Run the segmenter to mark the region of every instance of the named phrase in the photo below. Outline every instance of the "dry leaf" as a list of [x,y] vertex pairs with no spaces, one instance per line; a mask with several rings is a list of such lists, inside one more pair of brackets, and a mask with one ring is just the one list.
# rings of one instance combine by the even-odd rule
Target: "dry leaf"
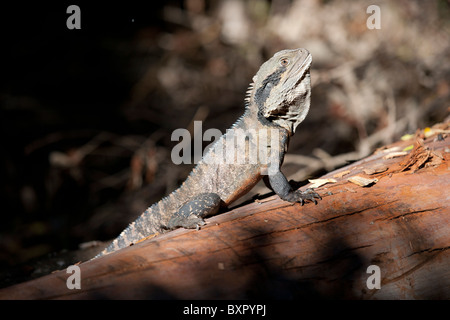
[[411,139],[414,138],[415,135],[411,134],[407,134],[403,135],[400,139],[403,141],[406,141]]
[[406,147],[401,151],[409,151],[413,149],[414,145],[410,145]]
[[429,137],[439,133],[442,134],[446,134],[450,133],[450,130],[445,130],[438,128],[434,128],[436,127],[430,128],[428,127],[423,130],[423,131],[425,138],[429,138]]
[[310,186],[309,187],[313,189],[321,186],[328,183],[334,183],[338,182],[334,179],[328,178],[330,179],[309,179],[308,181],[313,184]]
[[435,133],[434,130],[430,129],[432,128],[426,127],[423,131],[425,137],[427,138],[431,136]]
[[359,176],[354,176],[349,178],[348,177],[348,181],[360,186],[365,187],[374,183],[378,182],[378,179],[374,178],[372,179]]
[[396,146],[395,147],[387,148],[384,146],[385,147],[381,147],[377,149],[374,153],[375,154],[377,154],[381,152],[383,153],[387,153],[394,152],[400,150],[400,147]]
[[335,174],[335,175],[332,176],[335,178],[342,178],[343,176],[348,174],[349,172],[350,174],[350,170],[346,170]]
[[398,157],[404,156],[408,154],[408,152],[403,151],[401,152],[393,152],[388,154],[384,156],[383,157],[384,160],[390,159]]
[[383,172],[389,169],[388,168],[388,167],[382,164],[378,164],[380,165],[376,165],[376,166],[363,169],[363,172],[369,175],[370,175]]

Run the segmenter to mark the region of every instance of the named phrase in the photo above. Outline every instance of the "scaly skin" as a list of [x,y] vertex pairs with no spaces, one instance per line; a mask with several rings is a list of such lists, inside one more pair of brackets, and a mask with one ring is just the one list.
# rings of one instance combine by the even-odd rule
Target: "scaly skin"
[[[221,206],[227,206],[250,190],[263,176],[267,175],[271,188],[284,200],[303,204],[306,199],[317,204],[316,198],[321,199],[318,194],[309,189],[304,192],[292,190],[280,168],[289,142],[289,138],[308,113],[310,102],[310,78],[309,71],[312,59],[308,51],[304,49],[281,50],[261,66],[247,92],[245,113],[237,121],[210,149],[205,156],[196,166],[182,185],[169,195],[150,207],[137,219],[133,222],[101,253],[97,257],[113,252],[137,242],[153,234],[164,232],[178,227],[197,228],[205,223],[203,218],[215,214]],[[241,162],[224,160],[223,156],[227,147],[231,147],[238,155],[247,155],[246,161]],[[251,158],[250,150],[266,151],[273,157],[266,160],[262,157]],[[242,144],[235,142],[243,137],[240,133],[247,137]]]

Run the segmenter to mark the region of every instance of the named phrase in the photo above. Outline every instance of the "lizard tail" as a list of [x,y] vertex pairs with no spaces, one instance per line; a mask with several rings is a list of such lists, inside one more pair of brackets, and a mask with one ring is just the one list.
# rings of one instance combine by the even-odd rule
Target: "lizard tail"
[[186,180],[181,187],[148,208],[117,237],[110,245],[97,255],[93,259],[103,256],[136,243],[155,234],[162,233],[167,230],[167,226],[171,218],[178,209],[186,202],[190,199],[193,188],[188,185]]
[[145,238],[150,236],[161,231],[159,225],[158,227],[154,224],[149,222],[149,220],[155,220],[155,211],[157,211],[154,205],[149,208],[140,216],[125,229],[123,230],[117,238],[113,240],[111,244],[93,258],[94,259],[98,258],[118,250],[134,244]]

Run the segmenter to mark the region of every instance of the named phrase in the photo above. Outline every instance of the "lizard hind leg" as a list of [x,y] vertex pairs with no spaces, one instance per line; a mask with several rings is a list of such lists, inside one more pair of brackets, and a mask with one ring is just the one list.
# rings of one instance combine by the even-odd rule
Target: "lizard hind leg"
[[202,193],[186,202],[172,217],[169,221],[165,228],[170,230],[179,227],[190,229],[198,229],[201,225],[205,225],[205,221],[202,218],[213,215],[217,213],[222,203],[220,196],[215,193]]

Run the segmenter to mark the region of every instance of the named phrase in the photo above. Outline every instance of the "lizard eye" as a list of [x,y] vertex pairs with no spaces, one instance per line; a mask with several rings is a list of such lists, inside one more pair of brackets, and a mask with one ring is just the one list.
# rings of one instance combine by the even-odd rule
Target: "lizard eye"
[[286,67],[289,63],[290,62],[288,58],[284,57],[280,59],[279,62],[282,67]]

